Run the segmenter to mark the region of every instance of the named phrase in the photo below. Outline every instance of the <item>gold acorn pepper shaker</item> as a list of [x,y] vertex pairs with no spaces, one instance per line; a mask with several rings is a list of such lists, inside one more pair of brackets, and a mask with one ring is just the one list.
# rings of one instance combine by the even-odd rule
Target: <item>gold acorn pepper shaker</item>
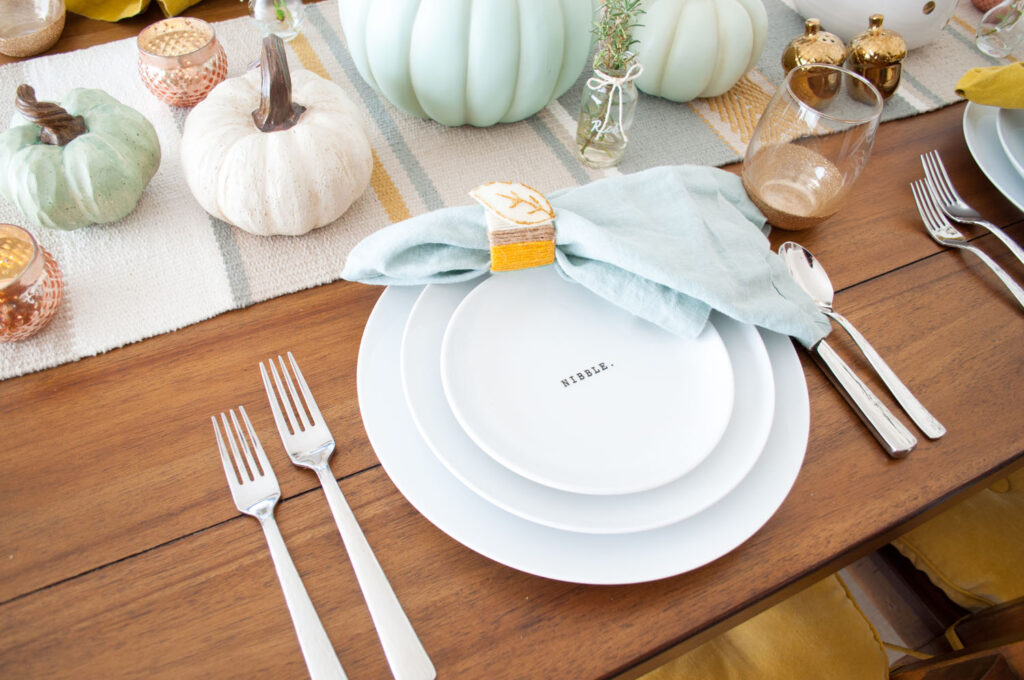
[[816,18],[808,18],[805,23],[805,33],[792,40],[783,51],[782,58],[782,65],[786,73],[798,66],[808,63],[822,63],[838,66],[842,66],[846,58],[846,49],[840,38],[832,33],[821,30],[820,21]]
[[[899,85],[903,60],[907,53],[906,41],[897,33],[882,27],[884,17],[880,14],[873,14],[869,20],[869,29],[852,38],[846,67],[862,76],[876,86],[884,99],[890,97]],[[856,89],[865,87],[858,82],[850,84]]]

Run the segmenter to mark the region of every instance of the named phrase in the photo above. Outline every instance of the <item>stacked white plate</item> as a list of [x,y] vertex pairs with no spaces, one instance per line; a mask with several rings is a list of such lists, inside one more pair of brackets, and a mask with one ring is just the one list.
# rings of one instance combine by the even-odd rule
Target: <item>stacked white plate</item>
[[579,583],[622,584],[665,578],[699,567],[731,551],[755,533],[776,512],[795,481],[806,447],[809,422],[808,399],[802,369],[789,339],[715,314],[699,338],[685,341],[631,315],[546,267],[492,276],[461,284],[388,288],[380,298],[365,328],[358,361],[359,402],[367,434],[384,468],[402,494],[433,524],[467,547],[508,566],[540,576]]
[[1024,212],[1024,109],[1002,109],[969,102],[965,110],[963,125],[965,140],[972,155],[983,172],[996,188],[1020,210]]

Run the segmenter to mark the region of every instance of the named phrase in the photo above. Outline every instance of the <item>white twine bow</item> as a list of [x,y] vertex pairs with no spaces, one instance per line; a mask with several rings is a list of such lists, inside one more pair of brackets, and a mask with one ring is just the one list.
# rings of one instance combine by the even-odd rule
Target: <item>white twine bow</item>
[[587,80],[586,86],[593,90],[598,90],[610,85],[609,102],[600,130],[597,130],[597,134],[603,134],[609,131],[609,122],[611,117],[612,105],[617,89],[618,93],[618,117],[619,123],[622,128],[622,138],[624,143],[628,141],[623,123],[623,95],[622,91],[623,85],[635,79],[641,75],[643,68],[641,63],[635,63],[621,76],[612,76],[602,71],[595,69],[594,76]]

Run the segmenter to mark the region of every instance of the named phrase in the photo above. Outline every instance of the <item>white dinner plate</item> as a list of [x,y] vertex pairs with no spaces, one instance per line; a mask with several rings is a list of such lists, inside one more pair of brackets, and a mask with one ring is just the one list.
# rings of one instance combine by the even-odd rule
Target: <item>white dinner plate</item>
[[733,489],[752,468],[763,448],[771,428],[774,412],[774,390],[771,364],[765,346],[755,328],[715,313],[712,319],[727,348],[733,365],[735,401],[729,426],[713,452],[692,471],[674,481],[643,493],[601,496],[567,492],[536,483],[514,473],[487,456],[462,430],[447,404],[442,387],[439,362],[442,339],[450,317],[467,293],[480,283],[481,279],[462,283],[427,286],[419,296],[406,324],[401,349],[401,374],[407,405],[421,435],[441,462],[465,485],[492,503],[513,514],[549,527],[587,533],[627,533],[669,525],[703,510]]
[[666,527],[637,533],[600,535],[562,531],[527,521],[491,504],[459,482],[433,454],[420,436],[405,404],[399,367],[401,342],[406,320],[423,287],[390,287],[381,296],[365,327],[358,358],[357,387],[362,418],[370,441],[387,474],[406,499],[430,522],[461,544],[501,564],[542,577],[587,584],[626,584],[666,578],[700,567],[735,549],[763,526],[783,502],[798,475],[807,444],[809,421],[808,395],[801,365],[788,337],[760,330],[773,366],[776,399],[775,420],[765,449],[751,471],[730,494],[698,515]]
[[570,492],[601,495],[634,493],[659,487],[686,474],[707,457],[724,433],[733,405],[733,378],[729,355],[716,329],[709,323],[698,337],[687,341],[602,299],[587,288],[560,276],[553,265],[491,276],[465,296],[447,324],[440,355],[441,378],[449,406],[465,432],[486,454],[516,473],[537,483]]
[[1007,156],[1020,176],[1024,178],[1024,109],[1008,109],[1002,108],[998,110],[996,120],[997,134]]
[[996,121],[999,109],[969,102],[965,110],[963,125],[965,140],[970,151],[978,165],[986,176],[997,189],[1020,210],[1024,211],[1024,177],[1017,173],[999,140]]

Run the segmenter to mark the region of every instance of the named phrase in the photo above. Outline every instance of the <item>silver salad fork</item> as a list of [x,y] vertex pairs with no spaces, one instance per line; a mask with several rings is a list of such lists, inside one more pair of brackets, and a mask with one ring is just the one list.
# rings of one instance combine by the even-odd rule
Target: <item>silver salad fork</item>
[[234,410],[230,410],[230,422],[226,413],[220,414],[224,430],[223,437],[216,417],[211,417],[222,462],[232,496],[239,511],[258,519],[264,532],[274,565],[310,676],[314,680],[346,680],[346,675],[298,574],[274,518],[274,509],[281,495],[279,484],[244,409],[239,407],[248,437],[243,431]]

